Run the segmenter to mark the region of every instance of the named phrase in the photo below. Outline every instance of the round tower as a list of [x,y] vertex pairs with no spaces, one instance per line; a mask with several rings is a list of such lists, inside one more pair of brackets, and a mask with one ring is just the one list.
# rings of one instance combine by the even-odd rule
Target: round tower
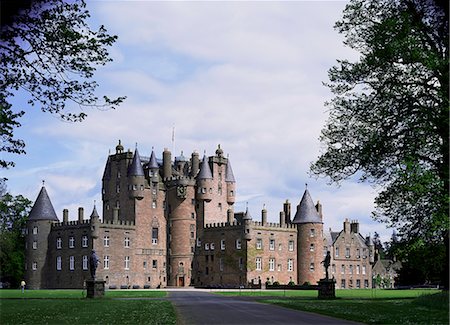
[[159,165],[158,165],[154,151],[152,149],[152,151],[148,165],[149,173],[150,171],[149,175],[150,181],[153,183],[158,183],[159,181]]
[[47,282],[46,275],[50,272],[46,272],[48,245],[48,237],[50,233],[52,224],[59,222],[52,204],[44,186],[43,185],[30,213],[27,223],[26,249],[25,256],[26,269],[25,280],[28,288],[33,289],[41,289],[47,287]]
[[206,155],[204,155],[201,166],[200,171],[197,176],[197,193],[196,198],[199,200],[203,200],[207,202],[211,201],[212,197],[212,183],[213,179],[211,169],[208,162]]
[[136,149],[133,158],[128,170],[128,189],[130,198],[134,198],[140,200],[144,197],[145,181],[145,176],[140,157],[137,148]]
[[232,206],[235,202],[236,190],[236,183],[229,158],[228,157],[227,162],[225,180],[227,187],[227,203]]
[[172,175],[171,156],[171,153],[166,147],[163,152],[163,177],[166,178],[170,178]]
[[297,211],[293,220],[292,223],[297,225],[297,283],[301,285],[307,281],[311,284],[315,284],[323,277],[324,269],[321,263],[324,257],[322,248],[323,244],[323,225],[322,220],[313,202],[308,190],[306,189],[300,203],[297,207]]

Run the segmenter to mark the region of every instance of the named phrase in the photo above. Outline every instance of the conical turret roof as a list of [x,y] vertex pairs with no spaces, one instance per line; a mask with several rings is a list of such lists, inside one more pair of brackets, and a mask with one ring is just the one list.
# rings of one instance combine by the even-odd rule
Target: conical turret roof
[[128,171],[128,176],[144,176],[144,172],[139,154],[138,150],[136,147],[135,153],[133,157],[133,159]]
[[95,218],[99,218],[99,215],[96,209],[96,208],[95,204],[92,212],[90,216],[91,219],[95,217]]
[[153,150],[152,151],[148,165],[149,168],[152,169],[157,169],[159,168],[155,154]]
[[46,190],[43,185],[39,194],[33,206],[29,215],[29,220],[46,220],[59,221],[49,197]]
[[212,174],[206,155],[204,155],[200,169],[200,171],[197,177],[197,179],[213,179]]
[[252,218],[248,209],[248,207],[246,207],[246,210],[243,216],[243,220],[251,220]]
[[225,181],[226,182],[234,183],[235,181],[235,180],[231,165],[230,161],[228,158],[226,170]]
[[323,223],[316,209],[312,199],[308,190],[306,189],[301,200],[299,205],[297,207],[297,211],[293,220],[292,223],[298,224],[301,223]]

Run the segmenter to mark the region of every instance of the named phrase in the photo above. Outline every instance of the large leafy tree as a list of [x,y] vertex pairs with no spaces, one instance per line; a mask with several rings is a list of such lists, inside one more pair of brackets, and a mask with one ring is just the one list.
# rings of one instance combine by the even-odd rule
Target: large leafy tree
[[21,195],[15,196],[4,192],[6,188],[3,188],[0,198],[0,278],[2,282],[9,282],[13,287],[17,287],[24,276],[25,252],[25,237],[23,231],[25,228],[29,213],[32,205],[31,201]]
[[352,0],[345,8],[342,19],[334,25],[345,38],[345,44],[361,54],[356,63],[341,59],[329,72],[330,81],[327,85],[335,96],[328,104],[330,116],[320,136],[325,149],[311,167],[312,173],[328,176],[332,182],[338,183],[351,177],[358,177],[362,181],[374,182],[381,189],[375,201],[376,207],[374,218],[398,229],[399,238],[403,245],[404,258],[409,252],[447,244],[447,257],[439,255],[443,282],[448,285],[448,273],[449,135],[449,60],[448,1],[434,0]]
[[[86,116],[86,108],[116,108],[126,97],[110,98],[104,95],[100,100],[95,93],[98,84],[93,78],[96,68],[111,61],[107,48],[115,42],[117,37],[108,34],[103,25],[93,31],[88,24],[89,13],[83,0],[66,1],[62,0],[30,1],[6,1],[1,2],[0,75],[0,133],[2,140],[0,151],[18,154],[24,153],[24,141],[14,137],[14,130],[20,126],[19,118],[25,113],[25,107],[12,107],[11,98],[20,90],[30,93],[28,104],[39,108],[43,111],[58,115],[64,121],[82,121]],[[5,168],[15,165],[13,161],[0,159],[0,167]]]

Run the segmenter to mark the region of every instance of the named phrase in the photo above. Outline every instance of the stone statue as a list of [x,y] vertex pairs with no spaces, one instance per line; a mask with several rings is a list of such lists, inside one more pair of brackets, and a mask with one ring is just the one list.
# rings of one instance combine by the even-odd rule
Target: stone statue
[[95,252],[95,250],[92,250],[91,255],[89,261],[89,266],[92,279],[93,280],[95,280],[96,274],[96,270],[98,266],[99,260]]
[[325,270],[326,274],[326,275],[325,279],[329,279],[328,269],[330,265],[331,258],[330,251],[327,251],[326,257],[325,258],[321,263],[325,264],[324,265]]

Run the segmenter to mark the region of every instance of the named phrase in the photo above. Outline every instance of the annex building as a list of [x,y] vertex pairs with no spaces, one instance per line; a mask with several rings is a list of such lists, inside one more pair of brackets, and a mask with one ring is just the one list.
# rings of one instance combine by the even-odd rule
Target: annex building
[[307,188],[292,214],[288,200],[280,206],[279,223],[268,222],[267,212],[264,208],[257,219],[251,216],[249,211],[235,212],[236,182],[230,162],[219,146],[213,156],[200,158],[196,151],[188,158],[182,155],[172,159],[171,152],[165,149],[160,160],[152,150],[149,158],[141,157],[138,152],[125,151],[119,140],[115,153],[108,155],[102,180],[103,217],[99,216],[95,205],[89,217],[85,217],[83,208],[79,208],[77,221],[69,221],[69,212],[65,209],[60,220],[57,216],[44,186],[41,190],[29,216],[26,234],[26,281],[29,288],[83,288],[85,280],[90,279],[89,256],[94,249],[100,260],[96,278],[106,280],[106,288],[143,288],[200,286],[233,287],[246,287],[266,282],[314,284],[325,275],[322,263],[327,251],[331,251],[330,275],[334,277],[338,288],[372,288],[372,267],[376,261],[373,241],[359,234],[359,222],[345,220],[341,231],[324,230],[322,208],[318,201],[315,205]]

